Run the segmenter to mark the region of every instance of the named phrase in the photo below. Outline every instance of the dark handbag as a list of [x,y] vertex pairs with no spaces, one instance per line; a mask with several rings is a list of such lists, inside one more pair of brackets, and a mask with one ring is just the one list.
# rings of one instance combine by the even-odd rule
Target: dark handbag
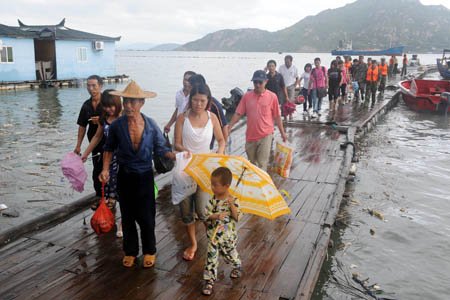
[[[160,174],[166,173],[170,171],[174,168],[175,162],[171,159],[163,157],[157,156],[153,158],[155,170]],[[172,150],[172,146],[170,142],[169,137],[167,133],[162,134],[166,140],[166,147],[167,147]]]
[[321,98],[326,97],[327,95],[327,89],[324,87],[320,87],[322,88],[318,88],[318,97]]

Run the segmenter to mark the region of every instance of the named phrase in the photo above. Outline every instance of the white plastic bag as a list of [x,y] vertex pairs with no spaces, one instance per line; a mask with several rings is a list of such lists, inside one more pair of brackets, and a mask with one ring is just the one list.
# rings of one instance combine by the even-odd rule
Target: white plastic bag
[[176,155],[176,163],[173,171],[172,186],[171,193],[172,191],[172,204],[177,205],[189,196],[195,193],[197,188],[197,184],[184,170],[192,158],[192,155],[190,158],[186,158],[185,155],[188,152],[181,152]]
[[277,142],[276,145],[276,150],[274,160],[274,172],[285,178],[289,177],[291,167],[292,163],[293,153],[293,148],[286,144],[285,143]]

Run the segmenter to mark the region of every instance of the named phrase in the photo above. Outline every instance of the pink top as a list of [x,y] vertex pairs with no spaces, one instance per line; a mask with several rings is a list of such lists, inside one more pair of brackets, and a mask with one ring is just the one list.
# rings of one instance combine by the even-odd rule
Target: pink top
[[258,95],[252,91],[246,93],[241,100],[236,110],[236,112],[242,115],[247,114],[247,119],[246,142],[254,142],[274,132],[274,120],[281,116],[277,96],[272,92],[267,90],[260,95]]
[[342,71],[341,69],[342,72],[342,76],[343,78],[342,82],[343,84],[347,84],[347,71],[345,67]]
[[320,66],[320,69],[314,68],[311,73],[310,79],[314,80],[313,81],[313,87],[314,89],[321,88],[325,87],[325,78],[327,75],[327,71],[326,67]]

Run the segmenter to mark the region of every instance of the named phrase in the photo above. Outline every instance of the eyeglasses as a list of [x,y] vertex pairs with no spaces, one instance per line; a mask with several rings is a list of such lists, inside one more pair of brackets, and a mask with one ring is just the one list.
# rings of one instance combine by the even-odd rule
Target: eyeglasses
[[257,80],[253,81],[254,85],[262,85],[263,83],[263,81],[262,81]]

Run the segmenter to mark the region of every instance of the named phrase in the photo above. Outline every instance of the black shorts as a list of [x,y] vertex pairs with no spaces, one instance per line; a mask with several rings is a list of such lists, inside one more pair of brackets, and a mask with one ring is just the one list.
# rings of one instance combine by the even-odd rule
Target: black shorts
[[342,84],[340,88],[341,96],[343,96],[347,95],[347,84]]
[[337,98],[339,97],[339,86],[330,86],[328,90],[329,97],[329,101],[333,101],[338,99]]

